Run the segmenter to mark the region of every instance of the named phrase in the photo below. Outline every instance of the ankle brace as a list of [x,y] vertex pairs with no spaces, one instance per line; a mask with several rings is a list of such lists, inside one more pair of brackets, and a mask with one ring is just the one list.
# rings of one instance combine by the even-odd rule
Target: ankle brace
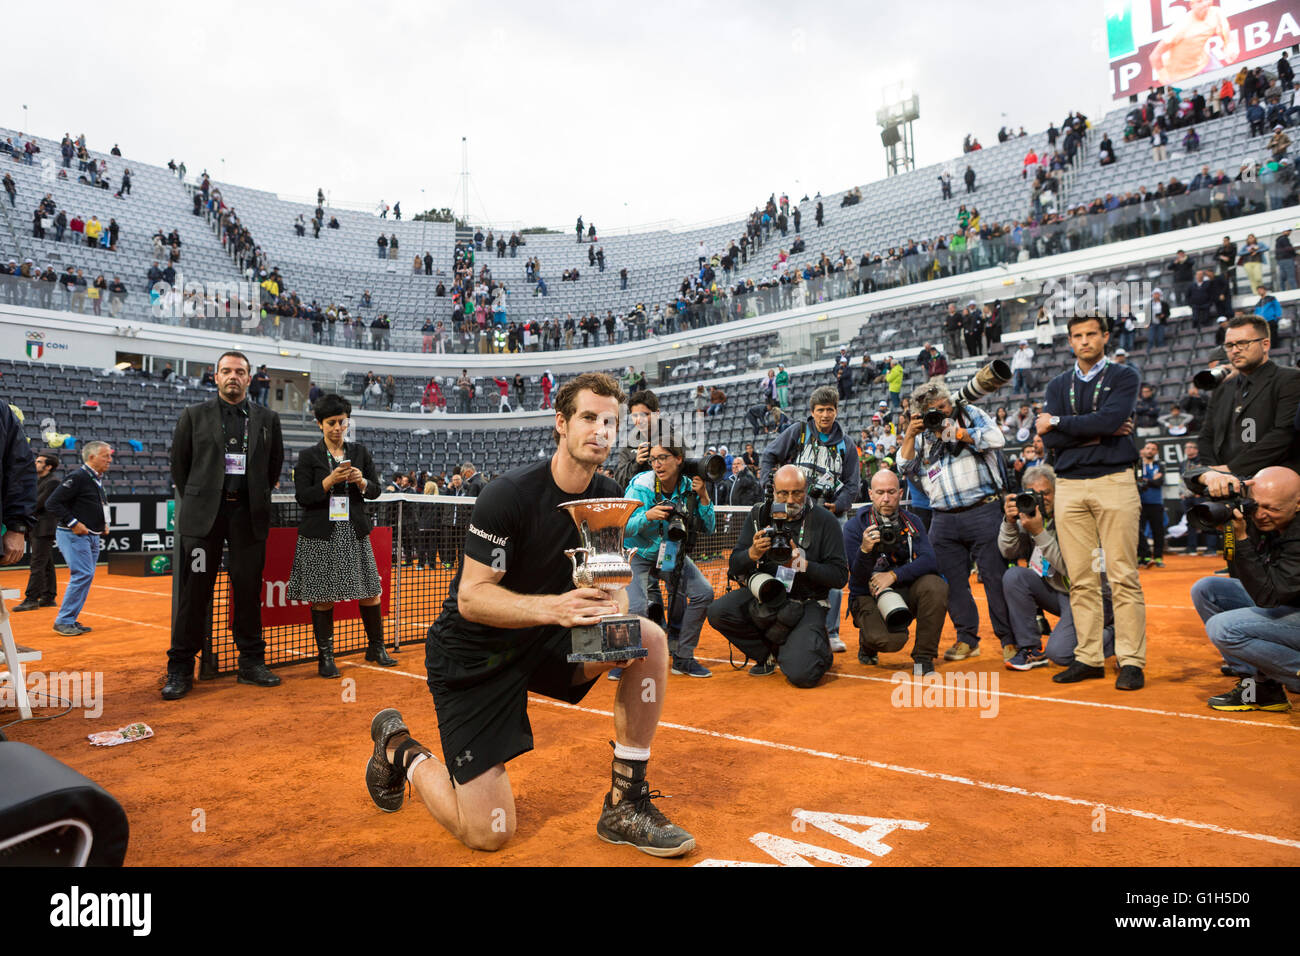
[[426,758],[432,755],[428,749],[413,738],[409,736],[396,746],[392,765],[401,767],[405,773],[409,773],[415,758],[421,755]]

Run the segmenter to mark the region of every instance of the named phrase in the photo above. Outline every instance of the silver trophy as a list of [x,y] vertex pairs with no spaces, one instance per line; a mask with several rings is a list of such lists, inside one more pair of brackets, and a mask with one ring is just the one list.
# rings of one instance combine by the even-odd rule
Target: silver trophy
[[[580,531],[581,546],[564,551],[573,564],[573,581],[576,587],[592,587],[612,592],[626,588],[632,582],[633,574],[629,559],[633,549],[624,549],[625,524],[642,503],[634,499],[618,498],[593,498],[562,503],[558,507],[568,512]],[[625,662],[648,655],[648,650],[641,645],[640,621],[636,615],[617,613],[603,616],[597,624],[572,627],[572,652],[568,656],[569,662]]]

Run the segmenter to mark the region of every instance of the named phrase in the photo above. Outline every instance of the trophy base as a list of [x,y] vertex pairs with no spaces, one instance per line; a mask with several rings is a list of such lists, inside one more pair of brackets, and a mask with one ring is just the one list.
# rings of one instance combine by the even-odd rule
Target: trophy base
[[604,618],[596,625],[579,626],[571,629],[572,651],[566,659],[570,662],[624,662],[648,656],[648,650],[641,645],[640,619],[634,615],[616,615]]

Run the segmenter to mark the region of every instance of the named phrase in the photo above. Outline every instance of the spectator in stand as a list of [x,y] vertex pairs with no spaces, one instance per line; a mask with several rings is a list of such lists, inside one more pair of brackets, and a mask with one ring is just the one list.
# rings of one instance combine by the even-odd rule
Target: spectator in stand
[[1270,348],[1277,348],[1279,339],[1279,323],[1282,313],[1281,306],[1276,297],[1272,296],[1266,286],[1261,285],[1256,289],[1259,296],[1254,308],[1254,314],[1268,322],[1270,342]]
[[1273,133],[1268,142],[1268,147],[1274,160],[1280,162],[1285,156],[1291,144],[1291,140],[1286,134],[1282,125],[1279,124],[1274,126]]
[[1012,395],[1021,393],[1027,396],[1034,390],[1035,386],[1033,373],[1034,351],[1029,345],[1027,340],[1021,339],[1013,356],[1010,364],[1013,374],[1013,382]]
[[[1264,248],[1257,239],[1254,233],[1250,233],[1247,238],[1245,245],[1241,248],[1237,262],[1249,278],[1249,289],[1257,289],[1262,283],[1263,260],[1265,253]],[[1234,282],[1234,295],[1236,291],[1235,280]]]
[[1165,429],[1169,436],[1180,437],[1187,434],[1193,423],[1192,417],[1181,410],[1179,405],[1175,404],[1170,407],[1170,413],[1159,418],[1159,422]]
[[1147,346],[1149,351],[1153,348],[1163,347],[1165,343],[1165,327],[1169,320],[1170,312],[1168,304],[1164,301],[1162,291],[1157,289],[1152,292],[1152,299],[1148,311],[1148,319],[1150,330],[1150,335]]
[[1289,227],[1282,230],[1275,241],[1273,260],[1273,271],[1277,278],[1277,283],[1280,291],[1286,291],[1297,286],[1296,254],[1289,237],[1291,230]]
[[1099,166],[1106,166],[1116,162],[1116,157],[1113,145],[1108,133],[1103,133],[1103,137],[1099,144]]
[[721,414],[724,410],[727,399],[725,392],[719,387],[715,385],[711,387],[709,394],[709,401],[706,414],[710,416],[716,416]]
[[1173,285],[1175,304],[1180,305],[1187,305],[1189,292],[1194,279],[1195,269],[1195,262],[1188,256],[1184,250],[1180,249],[1166,268],[1173,273]]
[[1136,403],[1135,418],[1136,434],[1140,437],[1152,437],[1160,435],[1159,420],[1159,406],[1152,386],[1144,383],[1141,387],[1140,396]]
[[512,412],[509,399],[510,382],[502,377],[494,376],[493,380],[499,391],[499,398],[498,413],[508,412]]
[[967,194],[976,192],[976,174],[971,166],[968,165],[964,174],[964,180]]
[[387,259],[388,238],[381,232],[378,237],[377,242],[378,254],[378,258],[383,259]]
[[1193,326],[1198,329],[1206,327],[1210,324],[1213,311],[1215,290],[1209,274],[1206,270],[1197,270],[1195,281],[1189,289],[1187,294],[1188,302],[1192,309]]

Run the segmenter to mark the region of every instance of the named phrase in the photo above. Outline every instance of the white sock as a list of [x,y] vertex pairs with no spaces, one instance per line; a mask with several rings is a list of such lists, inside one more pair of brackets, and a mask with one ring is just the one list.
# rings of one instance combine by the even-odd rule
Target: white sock
[[617,742],[614,749],[614,755],[615,759],[636,761],[648,761],[650,757],[650,748],[640,749],[627,746]]

